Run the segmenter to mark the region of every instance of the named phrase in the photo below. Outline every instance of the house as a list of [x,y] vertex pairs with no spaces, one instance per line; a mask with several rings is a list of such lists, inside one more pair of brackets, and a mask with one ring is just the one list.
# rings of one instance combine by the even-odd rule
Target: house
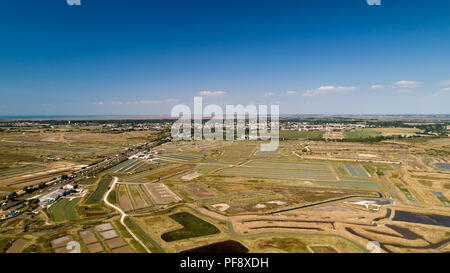
[[78,186],[78,184],[74,182],[70,182],[72,183],[66,184],[63,188],[63,189],[68,190],[72,190],[77,188]]
[[18,213],[13,209],[9,209],[9,210],[4,211],[0,213],[0,218],[3,219],[13,216],[14,216]]
[[65,190],[61,189],[58,189],[42,196],[39,198],[40,202],[44,202],[51,203],[59,199],[60,197],[64,196]]

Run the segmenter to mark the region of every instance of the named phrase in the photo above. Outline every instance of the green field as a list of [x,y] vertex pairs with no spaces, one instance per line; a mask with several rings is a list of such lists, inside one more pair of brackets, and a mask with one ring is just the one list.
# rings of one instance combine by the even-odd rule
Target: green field
[[373,166],[368,164],[364,164],[363,167],[369,174],[374,175],[375,175],[376,171],[376,168]]
[[391,127],[388,127],[384,128],[375,128],[371,129],[378,133],[392,135],[401,135],[408,134],[419,133],[423,130],[421,130],[417,128],[407,128]]
[[373,138],[381,135],[375,131],[375,130],[367,128],[363,128],[365,129],[344,130],[344,139],[351,139],[349,140],[356,139],[364,139]]
[[55,222],[63,222],[65,219],[64,212],[64,208],[69,201],[69,199],[65,198],[63,198],[58,201],[49,208],[49,212]]
[[241,161],[244,160],[249,157],[254,150],[256,146],[254,144],[250,144],[243,142],[242,144],[238,144],[231,146],[225,148],[223,153],[221,157],[220,156],[221,161],[229,163],[236,163]]
[[75,207],[78,202],[79,202],[81,198],[74,198],[66,204],[64,208],[64,212],[66,220],[78,220],[78,216],[75,211]]
[[336,165],[336,169],[339,175],[339,176],[344,177],[342,176],[347,176],[349,175],[348,171],[344,166],[339,164],[340,165]]
[[49,208],[49,212],[52,218],[55,222],[62,222],[66,220],[77,220],[78,218],[77,213],[76,215],[75,208],[76,204],[80,201],[81,198],[75,198],[71,200],[67,198],[63,198],[58,201]]
[[93,178],[87,178],[80,181],[77,183],[84,185],[89,185],[94,184],[97,180],[97,178],[95,177],[91,177]]
[[399,187],[399,188],[403,194],[407,197],[407,199],[413,202],[416,202],[416,200],[414,196],[409,190],[405,188]]
[[117,200],[116,196],[117,194],[115,189],[111,191],[107,198],[107,201],[113,204],[117,204]]
[[106,192],[107,191],[109,186],[111,183],[111,178],[107,177],[108,178],[102,178],[102,179],[98,184],[96,190],[91,194],[86,202],[86,204],[93,204],[97,203],[101,201],[103,196]]
[[280,130],[280,139],[283,140],[289,140],[304,139],[317,140],[321,140],[323,137],[324,131],[302,131],[284,130]]
[[403,135],[408,135],[417,133],[421,132],[421,130],[414,128],[397,128],[393,127],[391,128],[364,128],[348,130],[344,130],[344,138],[349,140],[366,139],[384,136]]
[[162,234],[161,237],[164,241],[169,242],[196,237],[210,235],[215,234],[220,232],[215,226],[203,220],[198,218],[191,214],[186,212],[176,213],[177,214],[170,215],[170,219],[171,218],[182,225],[184,228]]

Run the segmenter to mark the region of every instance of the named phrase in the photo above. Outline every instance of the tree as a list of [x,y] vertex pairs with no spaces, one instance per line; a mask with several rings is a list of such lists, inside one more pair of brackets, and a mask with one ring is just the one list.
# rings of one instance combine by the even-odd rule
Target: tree
[[17,193],[15,192],[13,192],[8,195],[8,199],[11,200],[15,199],[17,197]]

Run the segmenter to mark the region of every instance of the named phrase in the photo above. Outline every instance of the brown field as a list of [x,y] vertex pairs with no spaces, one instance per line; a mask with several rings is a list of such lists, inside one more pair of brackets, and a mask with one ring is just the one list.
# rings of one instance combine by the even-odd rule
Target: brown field
[[29,241],[25,239],[21,238],[13,242],[13,243],[8,249],[6,252],[7,253],[20,253],[23,248]]
[[338,251],[333,247],[325,245],[309,245],[308,248],[309,248],[315,253],[338,253]]
[[181,199],[164,184],[162,183],[150,183],[145,185],[147,190],[155,204],[167,204],[180,201]]
[[[177,252],[228,240],[236,240],[253,252],[306,252],[323,253],[368,252],[367,245],[369,241],[381,242],[383,252],[450,252],[450,234],[448,227],[429,216],[395,219],[403,211],[445,219],[450,216],[448,201],[450,197],[450,172],[432,167],[435,162],[448,163],[449,145],[435,138],[430,141],[415,139],[388,140],[374,143],[361,143],[313,141],[304,139],[281,141],[279,151],[272,153],[259,152],[259,143],[250,141],[220,142],[168,142],[153,150],[161,151],[162,160],[154,162],[151,170],[145,169],[138,173],[129,173],[130,167],[116,174],[119,179],[115,192],[117,203],[135,224],[133,231],[140,237],[147,236],[145,244],[159,250],[153,243],[168,252]],[[0,183],[9,180],[0,190],[6,194],[12,188],[58,176],[67,171],[59,168],[72,168],[89,163],[105,155],[123,151],[139,141],[144,143],[146,134],[117,134],[110,138],[119,141],[96,139],[110,134],[82,132],[79,137],[61,132],[51,134],[32,132],[25,134],[23,143],[7,137],[0,145]],[[2,222],[0,226],[8,238],[9,251],[58,252],[71,252],[65,248],[71,239],[81,242],[83,251],[124,253],[142,251],[130,235],[118,224],[120,217],[118,212],[99,203],[76,207],[81,221],[55,223],[44,214],[33,215],[26,213]],[[167,242],[160,237],[164,234],[185,227],[170,217],[178,212],[187,212],[217,227],[221,233]],[[92,193],[92,185],[79,183],[88,196]],[[30,151],[22,155],[14,148],[22,144]],[[45,157],[59,157],[60,160],[46,161]],[[21,234],[25,227],[31,228],[31,232]],[[28,241],[19,245],[22,236]],[[416,218],[428,221],[418,223]],[[44,158],[36,159],[40,152]],[[375,199],[383,204],[371,203]],[[9,168],[6,161],[14,165]]]
[[169,175],[175,174],[182,171],[187,170],[192,168],[194,166],[187,164],[184,165],[176,166],[169,169],[159,171],[155,171],[157,172],[151,174],[144,177],[142,178],[148,180],[152,180],[165,177]]
[[129,185],[129,192],[135,204],[135,208],[138,208],[136,209],[147,207],[148,205],[141,195],[141,194],[139,190],[139,185]]
[[127,192],[127,188],[126,185],[120,185],[119,188],[118,192],[119,196],[119,204],[121,208],[125,211],[128,211],[133,209],[133,207],[131,201]]
[[216,195],[213,191],[207,188],[208,187],[199,183],[191,183],[184,185],[184,186],[192,196],[195,199],[202,199],[215,197]]
[[91,125],[80,127],[67,125],[55,125],[52,129],[41,126],[23,126],[0,131],[0,185],[10,188],[7,192],[50,181],[64,174],[68,174],[92,163],[97,162],[101,158],[114,155],[126,148],[146,141],[156,135],[157,131],[142,131],[119,133],[107,133],[101,126]]
[[113,249],[119,247],[126,245],[126,243],[122,238],[118,237],[113,239],[107,240],[105,241],[109,248]]
[[53,249],[55,249],[59,248],[63,246],[66,246],[67,243],[73,240],[73,237],[71,236],[65,236],[56,239],[52,241],[51,240],[51,245]]
[[113,229],[113,227],[111,223],[104,223],[106,224],[102,224],[95,226],[95,229],[100,232],[103,231],[105,231]]
[[103,238],[104,239],[109,239],[114,238],[118,236],[117,232],[114,230],[108,230],[110,231],[106,231],[100,232],[100,234]]
[[87,245],[87,247],[90,253],[97,253],[103,251],[103,248],[101,244],[99,243],[95,243]]
[[85,244],[90,244],[98,241],[94,234],[90,231],[81,231],[80,234],[80,236]]
[[135,251],[132,251],[130,247],[126,246],[122,246],[124,247],[117,248],[112,250],[113,253],[132,253]]

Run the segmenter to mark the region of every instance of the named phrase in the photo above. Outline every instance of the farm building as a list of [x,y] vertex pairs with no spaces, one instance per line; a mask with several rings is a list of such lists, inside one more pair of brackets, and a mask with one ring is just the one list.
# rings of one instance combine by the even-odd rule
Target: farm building
[[78,186],[78,184],[74,182],[72,182],[68,184],[63,187],[63,189],[68,190],[72,190],[77,188]]
[[46,194],[39,197],[39,201],[42,203],[46,202],[47,203],[51,203],[55,201],[64,196],[66,196],[74,192],[76,192],[75,191],[72,184],[71,188],[72,187],[71,189],[58,189]]
[[1,212],[0,213],[0,219],[4,219],[15,215],[17,214],[17,211],[13,209],[11,209]]

